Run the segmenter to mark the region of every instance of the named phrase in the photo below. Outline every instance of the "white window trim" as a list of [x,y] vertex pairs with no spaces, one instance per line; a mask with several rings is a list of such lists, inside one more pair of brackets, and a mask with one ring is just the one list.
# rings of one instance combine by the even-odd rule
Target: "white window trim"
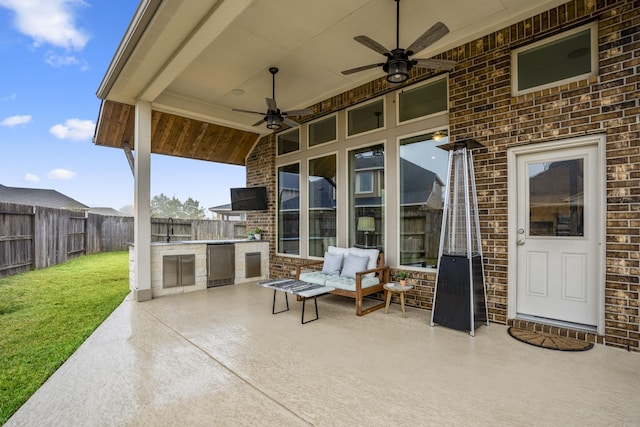
[[[386,100],[385,96],[382,96],[366,101],[345,109],[345,136],[346,140],[363,136],[382,131],[387,129],[388,118],[386,112]],[[350,135],[349,134],[349,112],[356,109],[359,109],[366,106],[380,101],[382,99],[382,107],[384,122],[384,126],[367,131]]]
[[306,158],[307,164],[307,172],[305,178],[305,192],[307,193],[305,210],[305,228],[306,232],[304,237],[305,241],[305,253],[307,254],[307,258],[312,259],[323,259],[323,257],[310,256],[310,244],[309,240],[310,236],[309,227],[309,218],[311,209],[309,206],[309,179],[311,175],[309,166],[311,161],[317,159],[334,155],[336,159],[336,186],[334,190],[335,191],[336,207],[336,243],[339,237],[338,224],[339,217],[338,215],[340,203],[337,181],[338,183],[338,168],[339,156],[338,151],[331,151],[331,152],[310,156]]
[[447,108],[444,110],[430,114],[403,121],[400,121],[400,95],[404,92],[401,90],[396,92],[395,96],[396,122],[396,127],[413,123],[434,117],[449,114],[449,100],[450,96],[449,89],[449,73],[443,76],[437,76],[433,78],[427,80],[417,85],[411,86],[406,89],[412,90],[417,89],[421,87],[435,82],[436,81],[442,79],[447,81],[445,81],[447,96]]
[[[586,25],[581,26],[521,47],[511,51],[511,86],[512,96],[517,96],[559,86],[569,83],[578,81],[590,77],[598,75],[599,67],[598,30],[597,21]],[[518,54],[525,51],[535,48],[586,30],[590,28],[591,62],[591,72],[556,81],[546,84],[522,90],[518,90]]]
[[[313,150],[319,147],[326,146],[324,145],[334,143],[338,141],[338,121],[337,112],[335,113],[321,117],[306,124],[307,132],[307,137],[305,138],[306,142],[306,148],[309,150]],[[310,127],[314,124],[332,118],[332,116],[334,120],[335,132],[335,139],[327,141],[311,146],[310,143]]]
[[[279,252],[279,247],[278,243],[279,237],[279,222],[280,207],[278,203],[276,203],[275,238],[275,252],[277,256],[293,258],[302,258],[302,245],[299,244],[298,254],[292,254]],[[298,189],[300,196],[302,193],[301,183],[302,179],[301,161],[295,161],[293,162],[280,164],[276,166],[276,200],[280,189],[279,173],[279,169],[288,166],[296,164],[298,165],[299,183],[299,189]],[[298,222],[299,226],[299,243],[301,239],[302,231],[301,222],[299,218]],[[302,215],[302,207],[300,204],[299,211],[299,215]]]
[[[301,126],[300,128],[296,128],[285,130],[287,131],[280,132],[276,134],[276,157],[279,158],[292,155],[301,152],[302,140],[303,138],[301,130]],[[281,154],[278,153],[279,141],[279,136],[284,135],[291,133],[298,131],[298,149],[296,150]]]

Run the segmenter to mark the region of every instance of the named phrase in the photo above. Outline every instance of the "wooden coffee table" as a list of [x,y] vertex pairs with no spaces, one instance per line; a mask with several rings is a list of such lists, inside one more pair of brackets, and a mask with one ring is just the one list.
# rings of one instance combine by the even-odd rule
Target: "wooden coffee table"
[[385,298],[386,302],[385,309],[385,314],[387,314],[391,299],[392,293],[399,293],[403,318],[407,317],[406,316],[405,307],[405,292],[413,288],[412,284],[403,286],[397,283],[388,283],[383,286],[385,293]]

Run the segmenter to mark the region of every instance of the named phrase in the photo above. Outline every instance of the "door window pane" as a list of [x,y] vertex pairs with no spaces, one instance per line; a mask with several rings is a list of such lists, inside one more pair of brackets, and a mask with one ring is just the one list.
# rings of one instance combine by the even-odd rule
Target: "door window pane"
[[[384,152],[384,145],[380,144],[375,146],[355,150],[350,153],[349,165],[350,213],[349,242],[350,246],[365,248],[377,248],[383,251],[384,245],[384,163],[385,159]],[[371,176],[372,192],[360,192],[358,186],[361,181],[357,178],[363,174]]]
[[299,246],[300,186],[300,167],[298,163],[289,165],[278,167],[278,253],[299,255]]
[[308,128],[309,132],[309,147],[312,147],[321,144],[334,141],[336,140],[336,116],[334,115],[330,117],[316,122],[310,123]]
[[584,197],[583,193],[584,175],[584,162],[582,158],[544,163],[533,163],[528,165],[529,183],[529,236],[584,236]]
[[336,246],[336,154],[309,160],[309,179],[308,183],[309,199],[309,256],[323,257],[328,246]]
[[299,128],[292,129],[294,130],[281,133],[277,135],[277,154],[280,155],[289,153],[294,152],[299,150]]
[[412,89],[403,90],[398,93],[399,117],[399,122],[402,122],[448,110],[447,89],[447,78],[441,78],[437,80]]
[[358,107],[351,109],[347,111],[348,131],[348,135],[350,136],[384,127],[384,103],[382,98],[380,100]]
[[445,129],[437,132],[404,139],[400,141],[400,163],[399,167],[400,177],[400,264],[406,266],[436,268],[438,257],[447,169],[448,169],[448,152],[436,146],[448,143]]

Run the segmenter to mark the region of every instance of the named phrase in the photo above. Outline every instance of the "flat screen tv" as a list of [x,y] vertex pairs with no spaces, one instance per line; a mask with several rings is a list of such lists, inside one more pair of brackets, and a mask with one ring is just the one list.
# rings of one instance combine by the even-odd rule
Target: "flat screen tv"
[[230,188],[231,200],[231,207],[233,211],[267,210],[267,196],[266,187],[251,187],[247,188]]

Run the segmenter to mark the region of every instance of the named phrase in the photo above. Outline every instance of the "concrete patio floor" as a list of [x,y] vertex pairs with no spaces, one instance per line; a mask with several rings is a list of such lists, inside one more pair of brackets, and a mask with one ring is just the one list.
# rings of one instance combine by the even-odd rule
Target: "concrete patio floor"
[[300,325],[301,303],[290,297],[291,311],[271,315],[272,291],[250,283],[155,299],[141,304],[127,298],[78,350],[8,422],[5,426],[167,426],[171,425],[208,426],[396,426],[463,425],[510,426],[637,425],[640,421],[640,354],[599,345],[587,352],[562,352],[541,349],[518,342],[508,335],[506,326],[494,325],[479,327],[475,336],[438,326],[429,327],[429,311],[407,308],[407,318],[402,318],[399,305],[394,303],[386,316],[382,310],[357,318],[352,300],[330,295],[318,298],[320,320]]

